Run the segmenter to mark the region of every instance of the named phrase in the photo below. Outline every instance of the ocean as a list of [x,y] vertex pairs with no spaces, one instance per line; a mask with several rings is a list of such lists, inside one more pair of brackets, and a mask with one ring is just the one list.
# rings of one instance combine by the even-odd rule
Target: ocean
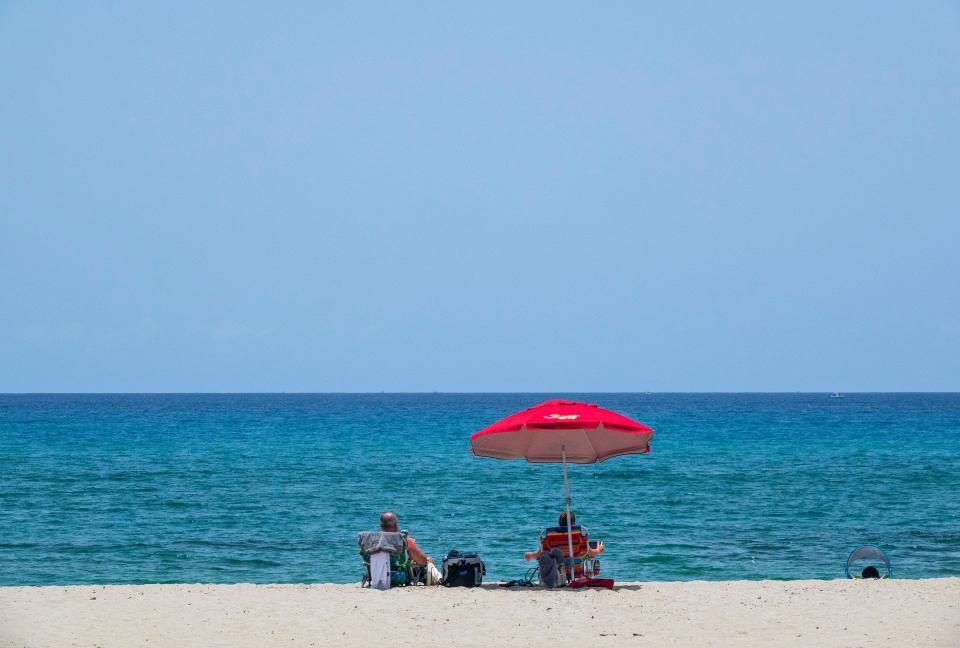
[[539,530],[554,522],[563,504],[562,467],[473,457],[468,435],[515,411],[555,397],[596,402],[655,428],[651,454],[569,467],[573,508],[592,538],[605,540],[601,575],[621,580],[688,580],[841,578],[848,553],[859,545],[876,544],[889,554],[896,578],[960,576],[960,394],[847,394],[839,400],[824,394],[653,394],[268,394],[200,395],[0,395],[0,585],[213,582],[359,582],[361,572],[356,533],[376,528],[381,510],[396,510],[401,524],[438,563],[450,548],[480,553],[491,580],[519,578],[529,566],[521,554],[537,547]]

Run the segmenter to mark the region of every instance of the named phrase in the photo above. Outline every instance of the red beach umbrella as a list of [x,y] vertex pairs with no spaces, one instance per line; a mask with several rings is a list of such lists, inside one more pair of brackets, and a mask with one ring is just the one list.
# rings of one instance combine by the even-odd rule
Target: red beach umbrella
[[650,451],[649,442],[654,433],[649,427],[596,405],[563,400],[551,400],[512,415],[470,436],[471,451],[478,456],[500,459],[515,459],[522,458],[535,463],[562,463],[567,517],[569,554],[573,554],[567,463],[594,463],[627,454],[644,454]]

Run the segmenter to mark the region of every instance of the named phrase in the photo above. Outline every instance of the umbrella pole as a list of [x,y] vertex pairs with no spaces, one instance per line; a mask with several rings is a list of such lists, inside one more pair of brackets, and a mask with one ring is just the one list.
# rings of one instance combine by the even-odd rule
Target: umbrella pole
[[568,538],[568,547],[570,562],[570,568],[571,580],[575,577],[575,565],[573,551],[572,534],[571,507],[571,500],[569,490],[565,445],[565,433],[562,434],[562,454],[563,474],[565,498],[566,515]]

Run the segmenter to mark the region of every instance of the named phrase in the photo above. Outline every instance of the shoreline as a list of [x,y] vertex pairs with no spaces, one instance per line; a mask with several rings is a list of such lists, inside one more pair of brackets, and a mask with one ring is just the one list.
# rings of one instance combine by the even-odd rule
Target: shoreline
[[532,588],[499,588],[494,582],[477,589],[416,587],[379,592],[350,584],[228,584],[21,586],[0,587],[0,647],[87,646],[260,646],[267,645],[306,646],[391,644],[397,646],[555,646],[558,639],[587,645],[800,646],[955,646],[960,644],[960,577],[909,580],[691,581],[620,583],[615,590],[547,590]]

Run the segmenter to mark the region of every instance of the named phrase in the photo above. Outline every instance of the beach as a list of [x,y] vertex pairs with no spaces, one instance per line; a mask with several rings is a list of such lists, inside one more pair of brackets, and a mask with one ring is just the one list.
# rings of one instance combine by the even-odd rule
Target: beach
[[486,585],[476,589],[415,587],[380,592],[353,585],[251,585],[161,585],[0,587],[0,646],[26,648],[46,646],[157,647],[209,646],[314,646],[387,644],[394,646],[556,646],[558,640],[582,646],[957,646],[960,642],[960,577],[917,580],[859,581],[842,580],[679,582],[624,583],[614,590],[554,591]]

